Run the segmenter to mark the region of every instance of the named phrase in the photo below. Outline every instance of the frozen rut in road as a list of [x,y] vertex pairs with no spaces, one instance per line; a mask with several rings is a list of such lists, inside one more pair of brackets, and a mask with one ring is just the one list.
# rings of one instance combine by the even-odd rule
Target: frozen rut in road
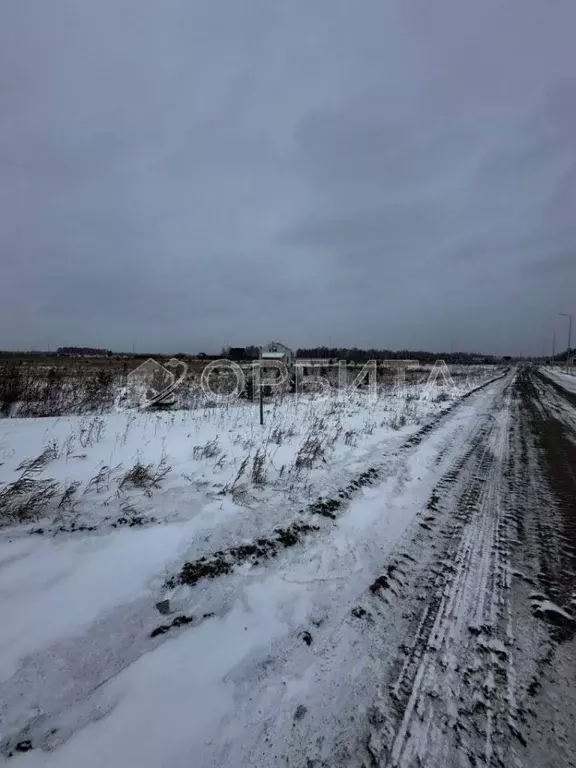
[[[440,538],[431,580],[426,585],[427,596],[413,643],[391,690],[403,713],[391,749],[384,750],[387,764],[397,766],[424,764],[432,766],[473,765],[479,756],[488,765],[504,731],[517,728],[514,707],[514,673],[509,660],[511,639],[506,632],[507,567],[506,548],[501,539],[502,509],[503,504],[501,482],[506,460],[509,387],[494,402],[485,422],[471,438],[471,448],[463,459],[458,458],[436,486],[432,506],[444,521],[435,520],[435,525],[440,524]],[[507,690],[498,690],[503,683]]]

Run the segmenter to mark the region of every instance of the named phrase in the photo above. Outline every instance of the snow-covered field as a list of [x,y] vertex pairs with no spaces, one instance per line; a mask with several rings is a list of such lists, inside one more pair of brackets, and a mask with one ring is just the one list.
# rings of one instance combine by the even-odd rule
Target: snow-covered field
[[556,366],[549,366],[542,369],[545,375],[555,381],[570,392],[576,393],[576,373],[571,371],[569,372]]
[[259,424],[258,404],[240,399],[225,405],[177,411],[127,411],[54,418],[0,419],[0,498],[3,508],[0,524],[42,521],[40,526],[45,533],[88,527],[135,525],[196,519],[199,528],[213,528],[222,518],[249,518],[251,531],[273,527],[294,509],[322,495],[331,494],[368,466],[377,445],[400,441],[487,378],[499,374],[493,368],[475,368],[467,378],[452,386],[440,379],[430,387],[426,381],[400,390],[386,389],[374,397],[360,391],[329,395],[281,395],[266,402],[264,427]]
[[[88,697],[106,678],[144,653],[142,642],[161,618],[149,596],[172,599],[172,608],[187,587],[166,590],[165,583],[181,563],[255,539],[273,536],[278,527],[291,525],[307,506],[335,495],[369,467],[378,469],[395,448],[467,392],[500,371],[479,368],[459,387],[412,385],[402,392],[389,390],[374,398],[360,392],[336,397],[307,395],[277,397],[265,405],[265,426],[259,424],[258,405],[245,401],[191,411],[160,412],[134,411],[67,417],[0,420],[0,570],[2,577],[0,608],[6,618],[0,628],[0,742],[6,755],[32,731],[41,733],[43,746],[66,739],[67,728],[60,725],[55,735],[42,730],[42,720],[68,709],[78,697]],[[248,655],[258,630],[226,631],[231,647],[223,650],[225,668],[231,664],[229,654]],[[215,668],[205,696],[228,699],[228,690]],[[29,683],[22,692],[21,674],[30,675],[30,664],[40,664],[43,682]],[[278,586],[257,599],[276,602],[278,589],[286,596],[291,589],[283,577]],[[219,636],[223,628],[214,621],[202,631]],[[210,605],[222,608],[227,595],[214,595]],[[196,658],[196,675],[208,674],[201,659]],[[84,716],[95,719],[92,703]],[[245,562],[238,570],[255,568]],[[272,617],[279,606],[269,605]]]
[[[0,656],[0,758],[24,766],[137,766],[150,767],[285,765],[301,768],[364,765],[369,752],[375,765],[416,766],[421,755],[429,754],[432,767],[466,764],[446,760],[443,714],[434,726],[435,700],[449,686],[460,686],[460,664],[480,663],[467,626],[479,627],[479,643],[492,620],[494,635],[486,641],[496,680],[498,656],[508,653],[495,633],[501,610],[512,610],[496,582],[507,569],[500,487],[506,465],[513,375],[486,368],[455,388],[411,386],[404,393],[388,391],[373,399],[360,392],[340,397],[283,395],[267,403],[264,428],[258,422],[258,406],[247,401],[192,411],[107,413],[102,415],[0,420],[0,489],[3,527],[0,536]],[[498,717],[517,723],[519,709],[494,704],[492,734],[481,749],[488,762],[498,740]],[[407,696],[397,727],[383,702],[390,674],[397,682],[397,705]],[[352,745],[365,738],[363,758]],[[438,603],[438,583],[444,583],[444,598]],[[409,595],[394,604],[404,585]],[[490,598],[477,602],[478,590]]]

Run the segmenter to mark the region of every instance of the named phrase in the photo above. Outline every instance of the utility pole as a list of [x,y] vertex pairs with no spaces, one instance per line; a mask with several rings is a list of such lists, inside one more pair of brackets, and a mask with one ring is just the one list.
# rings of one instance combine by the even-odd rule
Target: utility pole
[[554,328],[553,335],[552,355],[552,364],[554,364],[555,357],[556,339],[556,332]]
[[568,339],[568,345],[566,357],[566,366],[568,370],[571,351],[571,341],[572,319],[572,315],[567,313],[559,313],[558,312],[559,316],[563,316],[569,318]]

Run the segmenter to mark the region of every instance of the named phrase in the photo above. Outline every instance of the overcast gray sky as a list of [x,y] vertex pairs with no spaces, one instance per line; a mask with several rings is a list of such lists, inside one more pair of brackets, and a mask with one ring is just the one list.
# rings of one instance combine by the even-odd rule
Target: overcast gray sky
[[5,0],[0,7],[0,348],[88,345],[145,351],[218,351],[225,341],[237,346],[277,339],[293,346],[327,344],[446,350],[451,346],[497,353],[539,353],[556,326],[559,346],[565,344],[566,325],[556,312],[576,312],[576,5],[570,0],[314,0]]

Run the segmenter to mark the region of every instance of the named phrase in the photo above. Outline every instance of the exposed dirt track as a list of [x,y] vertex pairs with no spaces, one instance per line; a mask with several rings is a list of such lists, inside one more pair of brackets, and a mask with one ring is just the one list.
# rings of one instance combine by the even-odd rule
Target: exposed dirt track
[[518,381],[518,390],[521,401],[521,416],[535,441],[540,459],[540,472],[544,473],[552,491],[555,502],[548,515],[543,515],[539,522],[540,542],[540,565],[539,578],[543,587],[549,590],[556,600],[567,609],[573,608],[576,586],[576,432],[574,427],[576,416],[576,396],[560,387],[541,374],[531,375],[524,370]]

